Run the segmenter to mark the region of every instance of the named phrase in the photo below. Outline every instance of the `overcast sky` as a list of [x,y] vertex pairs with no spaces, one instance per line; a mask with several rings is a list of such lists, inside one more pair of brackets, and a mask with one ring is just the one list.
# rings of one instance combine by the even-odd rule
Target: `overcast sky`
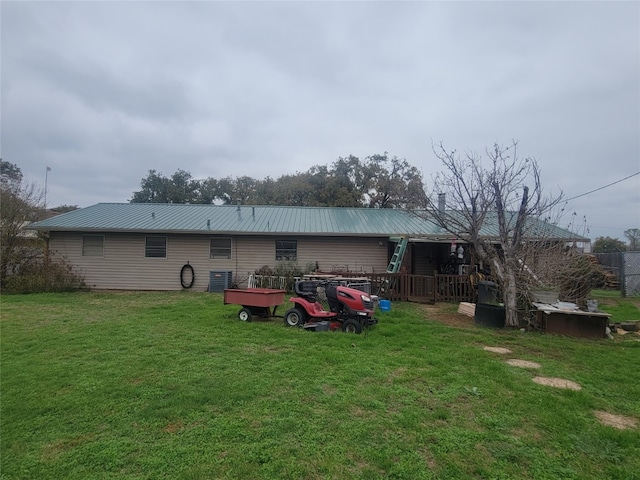
[[[427,183],[441,167],[430,146],[440,140],[450,149],[484,152],[485,147],[518,139],[521,155],[535,157],[542,168],[544,189],[552,193],[562,190],[568,199],[640,172],[640,2],[30,2],[1,1],[1,153],[4,160],[17,164],[27,178],[44,185],[48,165],[48,206],[68,204],[84,207],[100,202],[127,202],[151,168],[169,176],[181,168],[198,178],[248,175],[259,179],[290,174],[352,154],[362,158],[386,151],[420,168]],[[590,237],[609,236],[625,239],[623,230],[640,227],[640,174],[568,203],[563,221],[568,225],[575,211],[574,230],[583,233],[585,215]]]

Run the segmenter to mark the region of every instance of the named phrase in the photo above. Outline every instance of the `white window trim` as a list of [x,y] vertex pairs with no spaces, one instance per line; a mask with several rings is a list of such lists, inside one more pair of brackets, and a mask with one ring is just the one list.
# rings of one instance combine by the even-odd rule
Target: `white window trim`
[[[276,239],[274,244],[275,248],[275,260],[281,262],[297,262],[298,252],[298,243],[297,239]],[[277,243],[280,242],[290,242],[295,243],[295,257],[294,259],[284,258],[278,258],[278,252]]]
[[[104,258],[105,236],[100,234],[82,234],[81,256],[84,257]],[[101,253],[98,255],[93,255],[85,254],[85,240],[87,237],[102,238]]]
[[[168,237],[165,235],[145,235],[144,250],[144,258],[147,259],[167,259],[168,257]],[[165,242],[164,247],[164,256],[148,256],[147,253],[147,239],[151,237],[152,238],[164,238]]]
[[[210,237],[209,244],[209,260],[233,260],[233,241],[232,237]],[[229,257],[212,257],[212,240],[229,240]]]

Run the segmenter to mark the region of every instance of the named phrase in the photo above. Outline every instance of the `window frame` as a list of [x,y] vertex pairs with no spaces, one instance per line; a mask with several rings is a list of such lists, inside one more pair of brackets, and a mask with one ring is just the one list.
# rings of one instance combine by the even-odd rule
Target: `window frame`
[[[284,262],[288,261],[293,262],[297,262],[297,254],[298,248],[297,239],[275,239],[275,260]],[[285,246],[282,244],[292,244],[293,248],[290,246]]]
[[[167,259],[168,243],[168,239],[166,235],[145,235],[145,245],[144,258],[162,258]],[[149,245],[149,239],[164,239],[164,246],[157,246]],[[151,251],[152,253],[154,248],[159,252],[163,249],[163,255],[150,255]]]
[[[81,257],[95,257],[104,258],[104,254],[105,236],[102,234],[83,234],[82,236]],[[97,252],[99,246],[95,245],[91,245],[86,242],[89,238],[96,239],[101,239],[99,247],[99,253],[90,253],[93,249]]]
[[[231,237],[210,237],[209,248],[209,258],[212,260],[232,260],[233,256],[233,241]],[[215,255],[213,242],[216,241],[222,241],[220,240],[228,241],[228,255]],[[218,252],[227,250],[227,247],[221,247],[219,246],[215,249],[219,251]]]

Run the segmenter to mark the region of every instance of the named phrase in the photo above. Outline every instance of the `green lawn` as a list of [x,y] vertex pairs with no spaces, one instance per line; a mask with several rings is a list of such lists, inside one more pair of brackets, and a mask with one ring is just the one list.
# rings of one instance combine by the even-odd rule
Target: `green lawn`
[[[235,318],[239,307],[223,304],[219,294],[177,293],[88,293],[3,296],[1,307],[1,479],[328,479],[470,479],[640,479],[640,336],[628,335],[611,340],[588,340],[516,331],[449,327],[428,318],[420,305],[394,303],[390,312],[379,313],[380,325],[362,335],[285,328],[281,320],[242,323]],[[635,418],[636,428],[620,430],[598,423],[596,410]],[[582,391],[561,390],[533,383],[535,375],[564,378],[581,384]],[[507,357],[539,362],[543,368],[533,371],[505,364]],[[483,350],[484,346],[508,347],[514,353],[505,356]]]
[[598,300],[599,309],[612,315],[611,322],[621,322],[631,320],[636,320],[640,321],[640,296],[622,298],[619,291],[594,290],[591,296]]

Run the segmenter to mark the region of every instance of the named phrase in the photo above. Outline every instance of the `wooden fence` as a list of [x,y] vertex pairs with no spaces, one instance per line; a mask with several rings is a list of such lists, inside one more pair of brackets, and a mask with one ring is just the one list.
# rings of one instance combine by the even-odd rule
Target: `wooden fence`
[[447,302],[476,302],[476,292],[467,276],[436,274],[432,276],[423,275],[382,273],[382,274],[367,274],[371,282],[371,294],[394,301],[410,301],[424,303]]

